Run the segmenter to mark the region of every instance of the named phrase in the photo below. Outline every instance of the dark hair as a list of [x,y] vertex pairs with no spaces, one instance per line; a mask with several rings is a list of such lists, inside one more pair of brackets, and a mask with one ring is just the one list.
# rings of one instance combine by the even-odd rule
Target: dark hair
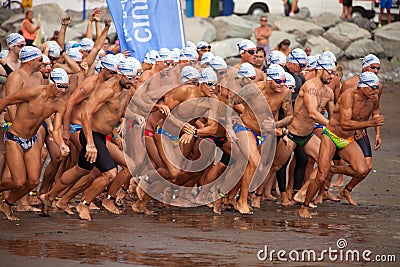
[[290,46],[291,43],[290,40],[286,39],[282,40],[278,45],[278,48],[282,48],[283,44],[284,45]]
[[263,54],[265,58],[266,54],[266,53],[263,47],[257,46],[256,48],[258,53],[260,50]]

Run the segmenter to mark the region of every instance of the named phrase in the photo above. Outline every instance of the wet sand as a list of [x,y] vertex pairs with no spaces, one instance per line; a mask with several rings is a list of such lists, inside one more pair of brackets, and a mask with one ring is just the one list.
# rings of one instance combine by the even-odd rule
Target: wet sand
[[[145,266],[269,266],[276,263],[282,266],[398,266],[400,263],[333,262],[326,258],[324,262],[278,262],[276,256],[274,262],[258,260],[257,253],[267,245],[269,250],[313,250],[320,252],[325,249],[338,249],[336,242],[340,237],[347,240],[347,249],[363,251],[372,250],[373,256],[379,254],[393,254],[400,262],[400,236],[399,232],[400,216],[399,185],[400,175],[400,142],[398,136],[400,132],[399,118],[400,114],[400,85],[385,83],[381,106],[382,113],[385,117],[385,124],[382,129],[383,147],[374,153],[373,171],[353,192],[353,196],[360,206],[356,207],[348,205],[345,200],[340,203],[325,202],[316,209],[314,218],[309,220],[298,218],[297,213],[299,206],[283,207],[271,202],[262,202],[262,208],[250,216],[244,216],[232,211],[225,211],[223,215],[212,215],[210,208],[155,208],[160,213],[155,216],[133,214],[129,207],[125,215],[111,215],[104,211],[92,212],[94,222],[80,221],[77,216],[69,216],[62,213],[51,214],[50,218],[41,217],[34,213],[17,213],[22,218],[18,223],[0,219],[0,266]],[[370,140],[374,140],[374,129],[369,129]]]

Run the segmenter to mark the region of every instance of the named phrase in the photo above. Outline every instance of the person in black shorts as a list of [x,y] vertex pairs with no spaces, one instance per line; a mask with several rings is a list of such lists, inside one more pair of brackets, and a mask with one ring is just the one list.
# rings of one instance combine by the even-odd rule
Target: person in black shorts
[[133,92],[130,88],[134,86],[138,79],[136,79],[137,70],[133,62],[124,60],[119,63],[119,71],[117,75],[101,84],[97,89],[96,94],[92,94],[88,99],[87,103],[82,112],[82,128],[79,138],[82,146],[77,165],[65,172],[57,182],[49,193],[41,195],[40,199],[44,205],[43,212],[46,216],[53,201],[58,194],[81,177],[89,173],[92,168],[97,167],[101,173],[93,182],[86,192],[77,208],[80,218],[86,220],[91,220],[89,208],[90,203],[113,181],[117,174],[117,168],[106,146],[106,136],[112,133],[115,126],[119,121],[128,104]]
[[352,0],[342,0],[342,7],[343,5],[342,12],[342,20],[345,20],[347,17],[347,20],[351,20],[352,16]]

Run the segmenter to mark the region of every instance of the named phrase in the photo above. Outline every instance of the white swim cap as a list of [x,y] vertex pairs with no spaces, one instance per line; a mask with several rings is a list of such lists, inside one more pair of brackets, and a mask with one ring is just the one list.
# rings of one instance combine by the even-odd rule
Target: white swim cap
[[199,81],[200,83],[211,82],[217,82],[217,76],[213,69],[211,68],[204,68],[201,72],[199,77]]
[[326,51],[322,53],[321,57],[325,57],[325,56],[329,57],[332,61],[336,63],[337,59],[336,61],[336,56],[330,51]]
[[146,63],[154,65],[156,60],[159,56],[158,51],[154,50],[150,50],[146,55],[144,61]]
[[362,68],[370,66],[372,64],[381,64],[379,58],[373,54],[369,54],[363,58],[362,64]]
[[67,73],[64,69],[60,68],[56,68],[52,70],[50,74],[50,82],[48,83],[52,84],[54,83],[58,84],[62,83],[63,84],[68,84],[69,82],[68,74]]
[[280,79],[285,79],[286,75],[286,73],[282,66],[281,66],[277,64],[270,64],[267,70],[267,77],[266,75],[267,80]]
[[21,35],[17,33],[12,33],[7,36],[7,46],[9,47],[14,46],[20,43],[21,42],[26,43],[25,38]]
[[219,70],[223,70],[227,69],[227,65],[225,61],[222,57],[216,56],[214,57],[213,57],[210,63],[210,66],[214,69]]
[[243,40],[238,44],[237,44],[239,51],[240,54],[249,49],[256,49],[256,46],[251,40],[245,39]]
[[132,62],[137,70],[142,69],[141,62],[140,64],[139,60],[134,57],[127,57],[126,60]]
[[119,61],[125,60],[126,58],[126,56],[125,55],[121,53],[118,53],[114,55]]
[[293,76],[290,73],[286,72],[285,72],[285,76],[286,80],[285,85],[288,86],[296,86],[295,80]]
[[367,87],[375,85],[379,85],[379,79],[377,75],[372,72],[367,71],[362,73],[359,78],[358,87]]
[[285,65],[286,63],[286,55],[282,52],[278,50],[272,50],[268,56],[268,64],[274,64]]
[[183,83],[188,81],[192,79],[199,79],[200,74],[198,70],[191,66],[186,66],[182,69],[181,74],[181,80]]
[[19,58],[22,64],[23,63],[42,57],[42,53],[38,48],[31,46],[25,46],[20,50],[19,57]]
[[197,49],[196,45],[192,42],[191,41],[187,41],[186,43],[186,47],[190,47],[194,49],[195,51]]
[[307,56],[303,49],[298,48],[294,48],[296,49],[292,50],[287,58],[287,62],[296,63],[300,63],[306,65],[307,63]]
[[114,71],[118,71],[118,65],[120,61],[119,61],[115,55],[111,54],[107,54],[106,57],[105,55],[101,61],[101,66],[107,69],[107,70]]
[[119,72],[125,76],[136,76],[137,72],[137,67],[136,69],[134,62],[130,60],[125,59],[120,61],[118,66]]
[[196,47],[198,50],[207,48],[211,48],[210,44],[204,41],[201,41],[197,43]]
[[196,50],[190,47],[186,47],[181,50],[180,58],[184,60],[198,61],[198,54]]
[[50,64],[51,62],[49,58],[47,58],[49,57],[44,54],[42,54],[43,62],[45,64]]
[[60,53],[61,51],[60,47],[56,41],[48,41],[49,51],[48,53],[49,57],[59,58],[60,57]]
[[241,64],[238,71],[237,77],[254,77],[256,76],[256,72],[254,67],[250,64],[246,62],[246,63]]
[[87,39],[86,37],[81,39],[80,44],[83,50],[88,51],[92,50],[94,46],[94,41],[92,39],[88,38]]
[[75,41],[68,41],[66,44],[65,42],[64,49],[67,51],[72,48],[77,48],[82,49],[81,45],[79,45],[81,44]]
[[78,47],[74,48],[71,48],[66,52],[68,56],[69,56],[77,62],[81,62],[82,60],[82,55],[80,51],[80,48],[76,48]]
[[211,61],[214,57],[214,54],[210,52],[206,52],[202,55],[201,60],[201,65],[207,64],[208,65],[209,65]]
[[306,69],[308,70],[312,70],[316,68],[318,59],[321,57],[319,56],[308,56],[307,58],[307,62]]
[[177,48],[173,48],[171,51],[173,55],[174,61],[174,63],[178,63],[179,61],[181,50],[182,49]]
[[2,50],[0,53],[0,57],[1,59],[5,57],[9,54],[9,50]]
[[99,74],[99,73],[101,70],[102,65],[102,61],[97,61],[96,65],[95,66],[95,74]]
[[167,48],[162,48],[158,50],[159,57],[155,60],[158,61],[167,61],[171,60],[172,61],[174,60],[174,56],[172,52]]
[[320,69],[333,70],[335,71],[336,69],[336,65],[334,61],[329,57],[325,56],[324,58],[321,54],[321,57],[317,60],[317,64],[316,69]]

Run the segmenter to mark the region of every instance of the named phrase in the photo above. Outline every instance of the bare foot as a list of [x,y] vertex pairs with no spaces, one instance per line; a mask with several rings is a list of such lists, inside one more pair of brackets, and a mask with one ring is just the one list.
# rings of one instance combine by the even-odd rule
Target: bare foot
[[238,210],[241,214],[252,215],[253,213],[250,208],[248,204],[247,203],[247,202],[243,204],[244,203],[238,202],[237,204],[237,208]]
[[5,215],[8,220],[17,221],[15,220],[20,220],[20,219],[14,216],[10,206],[6,203],[3,201],[1,201],[0,204],[0,212],[1,212]]
[[341,190],[340,194],[345,198],[346,198],[349,203],[350,204],[355,206],[359,206],[358,205],[352,198],[349,191],[345,188],[342,190]]
[[289,200],[292,200],[293,196],[293,190],[291,188],[287,188],[286,191],[287,197],[288,195]]
[[295,202],[291,200],[287,199],[285,200],[281,200],[281,205],[284,206],[291,206],[295,204]]
[[39,199],[38,195],[32,195],[34,196],[29,196],[29,204],[33,206],[36,205],[40,205],[41,203]]
[[92,201],[89,206],[89,209],[92,210],[100,210],[100,208],[96,206]]
[[91,221],[92,219],[90,215],[90,211],[89,206],[86,205],[82,203],[79,203],[79,204],[76,208],[78,212],[80,219],[84,220],[88,220]]
[[220,214],[222,214],[222,208],[221,210],[222,202],[223,198],[220,198],[218,199],[214,202],[213,213]]
[[265,197],[266,200],[275,202],[276,200],[277,202],[277,198],[271,194],[266,194]]
[[144,209],[144,214],[147,215],[153,215],[153,216],[158,214],[156,212],[151,210],[147,208]]
[[133,211],[133,212],[137,213],[141,213],[141,214],[145,212],[146,211],[142,209],[140,203],[139,199],[138,201],[134,202],[131,206],[131,207]]
[[115,203],[116,205],[121,207],[124,206],[124,201],[127,194],[125,190],[121,189],[122,190],[119,190],[118,194],[117,194]]
[[257,196],[256,193],[254,193],[251,198],[251,207],[258,208],[260,208],[261,204],[260,205],[261,201],[261,196]]
[[123,212],[121,211],[114,205],[114,201],[111,199],[110,199],[107,198],[102,201],[102,206],[108,211],[114,214],[120,214]]
[[318,194],[316,198],[315,198],[313,202],[316,204],[322,204],[323,202],[323,194]]
[[42,214],[45,216],[49,216],[49,211],[51,207],[53,201],[50,200],[48,194],[41,194],[39,198],[43,205],[42,206]]
[[40,212],[41,210],[41,209],[34,207],[30,205],[17,205],[16,211],[17,210],[19,212]]
[[308,208],[303,205],[302,205],[299,211],[299,216],[302,218],[312,218],[311,214],[310,213],[308,210]]
[[311,202],[309,204],[310,209],[311,208],[317,208],[317,205],[315,203]]
[[70,215],[73,215],[74,213],[69,206],[68,201],[67,203],[62,201],[63,200],[60,200],[56,202],[56,207],[62,210],[66,213]]
[[305,196],[301,195],[301,191],[299,191],[293,196],[293,200],[297,202],[297,203],[301,203],[304,202],[305,198]]
[[340,199],[332,195],[332,193],[328,190],[324,192],[324,196],[327,197],[325,198],[335,202],[339,202],[340,200]]

